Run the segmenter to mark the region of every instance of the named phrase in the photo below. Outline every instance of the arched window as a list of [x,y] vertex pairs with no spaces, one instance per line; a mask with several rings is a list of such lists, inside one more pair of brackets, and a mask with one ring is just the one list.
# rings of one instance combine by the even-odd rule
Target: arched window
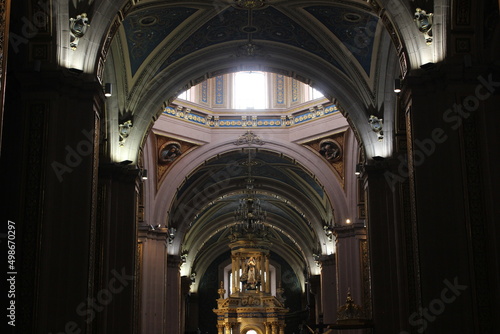
[[254,330],[249,330],[245,333],[248,334],[259,334]]
[[234,78],[234,85],[233,102],[236,109],[265,109],[267,105],[267,93],[266,74],[263,72],[236,72]]

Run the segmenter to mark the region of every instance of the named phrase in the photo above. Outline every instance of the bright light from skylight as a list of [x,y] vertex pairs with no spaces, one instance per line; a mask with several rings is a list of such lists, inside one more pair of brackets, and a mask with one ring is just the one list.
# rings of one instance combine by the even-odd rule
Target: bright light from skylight
[[185,100],[190,100],[191,90],[189,89],[185,91],[178,95],[177,98]]
[[267,88],[266,81],[266,75],[262,72],[237,72],[234,77],[234,105],[235,109],[266,109],[266,92]]
[[315,99],[321,98],[325,96],[320,92],[317,90],[313,88],[312,89],[312,98]]

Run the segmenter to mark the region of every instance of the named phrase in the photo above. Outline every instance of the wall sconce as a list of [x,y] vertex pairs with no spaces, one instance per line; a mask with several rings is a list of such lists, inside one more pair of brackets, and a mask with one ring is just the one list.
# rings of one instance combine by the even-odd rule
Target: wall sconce
[[351,220],[350,219],[346,219],[345,223],[348,225],[351,224]]
[[112,84],[110,83],[105,83],[104,88],[104,95],[107,97],[111,97],[112,95]]
[[156,226],[150,225],[149,226],[149,230],[150,230],[152,231],[161,229],[161,224],[157,224]]
[[361,174],[361,170],[362,166],[359,162],[357,165],[356,163],[355,174],[355,175],[359,176]]
[[170,228],[168,228],[168,243],[171,244],[173,243],[173,241],[175,238],[176,229],[172,227]]
[[142,180],[147,180],[148,178],[148,173],[147,169],[142,169],[140,175],[141,173],[141,176]]
[[396,93],[400,93],[401,91],[401,79],[397,78],[396,80],[395,78],[394,87],[394,92]]

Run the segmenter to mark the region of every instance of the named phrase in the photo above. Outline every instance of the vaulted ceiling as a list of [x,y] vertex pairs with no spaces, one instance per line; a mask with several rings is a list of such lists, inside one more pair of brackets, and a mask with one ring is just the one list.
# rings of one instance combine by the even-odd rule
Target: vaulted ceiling
[[[377,1],[294,1],[286,0],[250,1],[219,0],[215,1],[175,1],[144,0],[126,2],[119,9],[109,31],[109,47],[103,72],[103,81],[113,83],[114,95],[106,101],[109,142],[109,160],[116,162],[127,160],[137,163],[150,129],[162,113],[164,106],[169,105],[179,93],[212,77],[242,70],[261,70],[286,75],[317,88],[330,100],[335,102],[348,120],[353,132],[369,159],[375,156],[390,156],[393,145],[392,138],[395,97],[391,92],[394,80],[401,72],[401,47],[397,31]],[[280,255],[295,263],[296,269],[311,264],[311,254],[322,251],[325,237],[321,227],[332,220],[335,203],[334,199],[300,159],[282,154],[279,149],[259,148],[252,153],[255,165],[252,170],[256,193],[266,211]],[[168,203],[160,203],[160,211],[168,212],[168,224],[181,230],[183,242],[176,246],[179,253],[186,247],[190,248],[191,264],[197,261],[195,252],[220,254],[224,246],[224,228],[232,222],[237,203],[244,195],[244,188],[248,173],[245,167],[247,149],[234,149],[224,153],[206,157],[202,164],[187,166],[181,171],[183,182],[177,185],[175,194]],[[385,139],[380,142],[367,121],[372,113],[384,119]],[[393,2],[393,10],[403,16],[414,29],[411,6],[405,1]],[[212,177],[225,169],[231,160],[237,167],[227,180]],[[120,140],[119,125],[128,120],[132,123],[126,142]],[[318,170],[327,170],[335,177],[329,166],[311,153]],[[336,189],[345,206],[346,195],[337,181]],[[356,159],[358,151],[346,153],[351,159]],[[217,187],[217,192],[205,193],[211,187]],[[351,149],[357,146],[352,140]]]
[[[104,81],[113,83],[118,97],[108,103],[109,109],[118,112],[109,115],[110,121],[118,123],[133,114],[134,126],[126,145],[130,148],[126,154],[111,153],[112,159],[136,161],[139,148],[143,142],[145,131],[161,113],[162,105],[171,103],[180,92],[211,77],[241,70],[260,70],[284,74],[317,88],[330,100],[336,100],[365,144],[368,157],[389,155],[392,145],[391,135],[383,144],[371,133],[367,120],[371,114],[377,114],[387,122],[390,131],[392,104],[388,103],[385,91],[393,85],[393,78],[399,75],[398,56],[390,36],[380,18],[381,9],[375,1],[244,1],[220,0],[216,1],[143,1],[125,6],[120,11],[123,20],[117,26],[105,64]],[[118,132],[117,127],[111,129],[112,142],[117,142]],[[413,15],[407,7],[409,19]]]

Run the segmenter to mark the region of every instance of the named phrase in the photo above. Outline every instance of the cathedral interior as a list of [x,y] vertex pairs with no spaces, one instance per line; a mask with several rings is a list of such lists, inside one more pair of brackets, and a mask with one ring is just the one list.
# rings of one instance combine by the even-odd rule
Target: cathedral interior
[[500,269],[499,186],[500,100],[500,1],[442,0],[192,0],[0,0],[1,44],[0,62],[1,158],[4,218],[0,235],[6,278],[4,333],[284,334],[327,333],[359,334],[470,333],[498,333],[494,320],[500,313]]

